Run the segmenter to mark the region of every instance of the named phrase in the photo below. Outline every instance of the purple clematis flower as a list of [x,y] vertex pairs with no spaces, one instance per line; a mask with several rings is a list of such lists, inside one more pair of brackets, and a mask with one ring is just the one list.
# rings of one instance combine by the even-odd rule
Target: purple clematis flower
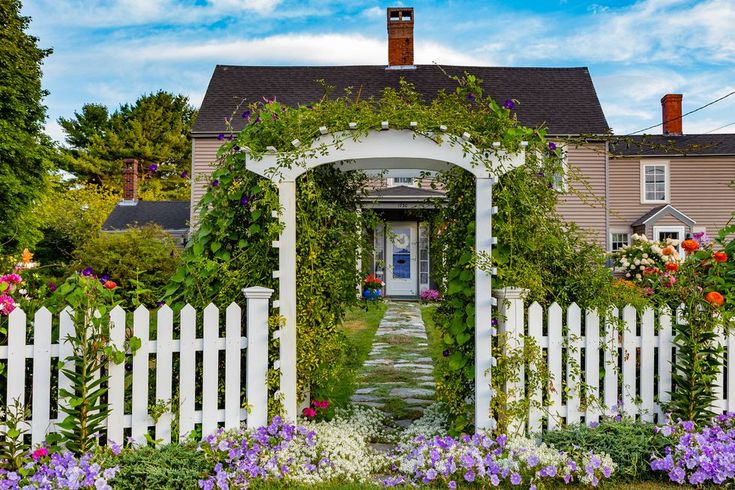
[[515,104],[513,100],[511,99],[506,99],[506,100],[503,105],[504,108],[507,109],[512,110],[515,106]]
[[149,164],[148,170],[151,172],[156,172],[158,169],[158,165],[156,164],[151,164],[150,166]]
[[554,142],[549,142],[548,147],[550,148],[548,149],[552,151],[556,150],[557,146]]
[[224,133],[219,133],[217,137],[218,140],[224,140],[225,138],[225,137]]
[[249,110],[245,110],[242,114],[242,118],[247,122],[249,122],[251,118],[251,111]]
[[181,174],[180,176],[185,179],[188,178],[188,173],[185,169]]
[[215,179],[211,182],[211,186],[214,187],[218,187],[220,183],[219,179]]

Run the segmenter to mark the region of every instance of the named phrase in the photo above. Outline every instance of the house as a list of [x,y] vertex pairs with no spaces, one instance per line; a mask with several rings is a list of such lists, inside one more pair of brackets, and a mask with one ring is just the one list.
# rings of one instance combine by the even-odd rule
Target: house
[[134,159],[125,159],[123,170],[123,198],[114,208],[102,226],[102,231],[111,233],[124,231],[131,227],[149,224],[156,224],[172,235],[176,244],[183,246],[186,242],[189,232],[190,201],[143,201],[138,199],[138,161]]
[[735,189],[731,186],[735,175],[735,134],[683,134],[682,94],[667,94],[661,99],[663,134],[621,137],[612,143],[609,167],[608,216],[609,250],[614,251],[629,244],[631,233],[644,234],[650,239],[658,240],[668,238],[682,240],[694,233],[703,232],[713,235],[729,222],[735,207]]
[[[376,66],[239,66],[219,65],[215,68],[192,131],[192,175],[191,222],[196,223],[196,206],[206,191],[208,179],[215,165],[217,149],[224,143],[218,136],[231,130],[240,131],[246,123],[239,117],[232,117],[242,104],[275,96],[279,102],[294,106],[319,100],[325,93],[317,80],[323,80],[339,94],[349,87],[359,90],[362,97],[379,96],[385,87],[398,88],[401,79],[408,81],[429,101],[441,90],[453,91],[457,84],[449,76],[471,73],[484,80],[485,91],[501,104],[508,99],[519,100],[514,112],[522,124],[532,127],[546,127],[548,135],[560,142],[571,137],[584,137],[582,144],[566,147],[569,164],[592,176],[590,182],[593,192],[603,196],[606,190],[604,174],[609,129],[588,70],[584,68],[521,68],[415,65],[413,54],[414,9],[408,8],[388,8],[387,13],[388,47],[388,64]],[[385,280],[388,296],[415,296],[431,286],[428,226],[422,218],[442,196],[441,192],[420,184],[422,178],[414,171],[393,170],[386,176],[376,179],[362,205],[374,209],[385,221],[385,225],[374,230],[375,258],[367,267]],[[559,208],[562,213],[589,230],[599,242],[605,242],[605,206],[590,207],[578,194],[570,193],[563,196]]]

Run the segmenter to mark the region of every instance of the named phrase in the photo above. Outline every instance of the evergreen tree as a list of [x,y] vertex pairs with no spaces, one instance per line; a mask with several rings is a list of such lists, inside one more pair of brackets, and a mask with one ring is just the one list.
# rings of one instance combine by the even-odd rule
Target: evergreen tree
[[159,91],[141,96],[134,104],[125,104],[109,115],[106,107],[96,104],[87,104],[70,119],[60,118],[59,122],[66,134],[66,141],[69,145],[66,169],[88,182],[119,188],[123,159],[129,157],[139,159],[141,180],[140,197],[147,199],[189,199],[188,171],[191,163],[191,143],[190,132],[196,112],[185,96]]
[[0,254],[12,252],[31,244],[39,237],[29,217],[29,210],[46,189],[48,172],[54,157],[54,150],[49,138],[42,133],[46,114],[42,100],[47,93],[41,86],[42,73],[41,68],[44,59],[52,50],[39,48],[37,38],[26,33],[31,19],[20,15],[21,5],[20,0],[2,0],[0,6]]

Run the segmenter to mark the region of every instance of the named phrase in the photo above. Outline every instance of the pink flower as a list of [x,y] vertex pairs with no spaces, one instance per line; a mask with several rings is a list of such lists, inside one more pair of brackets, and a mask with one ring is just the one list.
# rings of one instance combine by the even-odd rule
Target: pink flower
[[0,277],[0,282],[5,282],[9,284],[18,284],[23,281],[22,280],[21,276],[17,274],[13,273]]
[[303,416],[307,417],[308,418],[312,418],[316,416],[316,410],[310,407],[306,407],[308,408],[304,408],[302,412]]
[[328,408],[329,404],[330,403],[326,400],[314,400],[312,403],[313,406],[317,408],[324,409]]
[[40,447],[34,451],[31,456],[35,461],[37,461],[41,458],[48,455],[49,453],[47,449],[43,447]]
[[5,315],[9,315],[15,308],[15,302],[12,297],[11,297],[6,294],[2,294],[0,297],[0,314]]

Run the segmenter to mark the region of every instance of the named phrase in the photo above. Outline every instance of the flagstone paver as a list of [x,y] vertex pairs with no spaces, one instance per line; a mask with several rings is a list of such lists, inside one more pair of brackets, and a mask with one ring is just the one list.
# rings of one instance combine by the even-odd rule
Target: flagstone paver
[[420,307],[417,303],[405,302],[391,302],[379,326],[368,358],[358,373],[356,391],[352,398],[354,404],[377,407],[395,419],[400,427],[407,426],[410,420],[418,419],[423,413],[424,408],[432,403],[435,397],[435,385],[433,375],[433,362],[429,353],[426,330],[422,320]]

